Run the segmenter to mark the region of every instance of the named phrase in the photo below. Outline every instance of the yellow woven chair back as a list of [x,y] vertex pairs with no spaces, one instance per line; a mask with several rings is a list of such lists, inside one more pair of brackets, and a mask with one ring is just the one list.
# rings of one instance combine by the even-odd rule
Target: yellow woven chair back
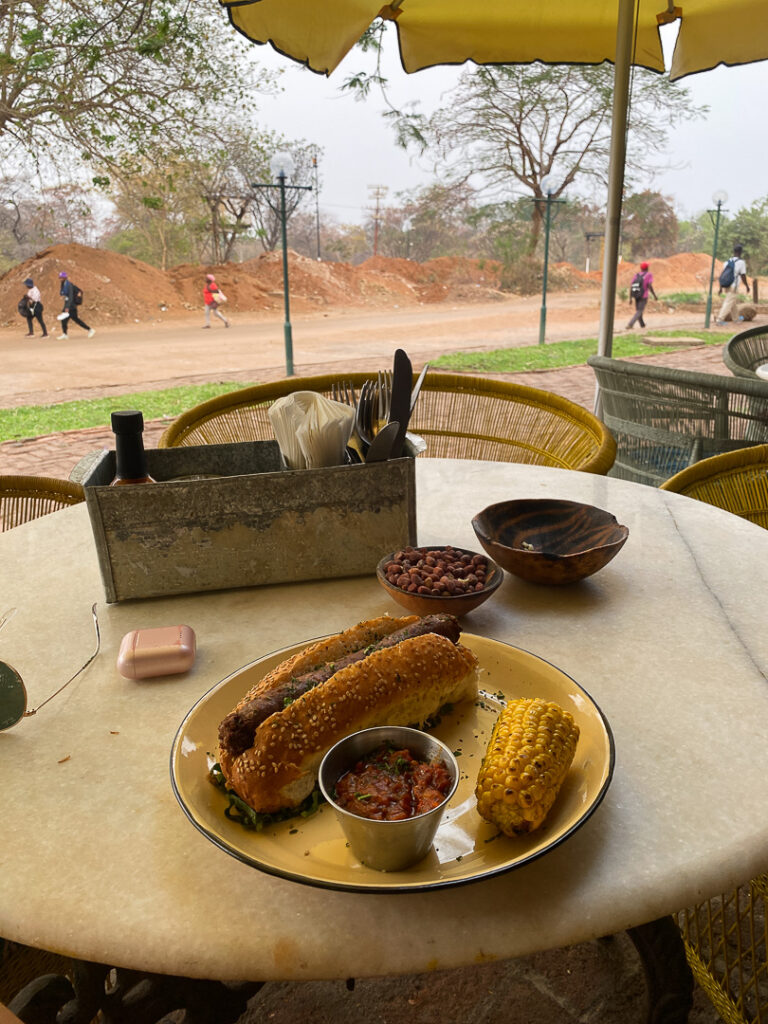
[[22,524],[84,500],[84,492],[81,485],[70,481],[53,478],[19,475],[0,476],[0,533]]
[[768,529],[768,444],[741,449],[705,459],[676,474],[662,484],[660,488],[680,493],[726,510]]
[[[606,474],[615,459],[615,441],[605,425],[589,411],[574,403],[544,390],[487,378],[427,372],[408,430],[422,436],[427,443],[426,458],[461,458],[535,464]],[[214,398],[185,412],[166,429],[159,442],[160,448],[274,439],[267,411],[274,401],[294,391],[309,390],[331,396],[332,386],[348,380],[358,390],[370,374],[361,372],[286,379],[270,384],[257,385]]]

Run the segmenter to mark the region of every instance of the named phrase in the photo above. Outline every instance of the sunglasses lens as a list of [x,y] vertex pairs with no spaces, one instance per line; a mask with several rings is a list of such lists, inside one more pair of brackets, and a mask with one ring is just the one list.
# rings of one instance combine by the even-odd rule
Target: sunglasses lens
[[5,662],[0,661],[0,731],[8,729],[17,724],[23,717],[27,708],[27,696],[25,687],[21,677],[10,665]]

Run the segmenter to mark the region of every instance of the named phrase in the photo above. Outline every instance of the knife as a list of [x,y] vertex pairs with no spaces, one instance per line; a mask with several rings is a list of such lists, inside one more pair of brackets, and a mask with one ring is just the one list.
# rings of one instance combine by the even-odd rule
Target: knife
[[414,408],[425,377],[429,367],[429,363],[426,362],[413,388],[410,400],[410,412],[412,413]]
[[396,349],[394,356],[389,421],[399,423],[399,428],[393,444],[389,457],[395,459],[401,457],[407,428],[410,415],[411,391],[413,380],[413,374],[411,361],[404,350]]

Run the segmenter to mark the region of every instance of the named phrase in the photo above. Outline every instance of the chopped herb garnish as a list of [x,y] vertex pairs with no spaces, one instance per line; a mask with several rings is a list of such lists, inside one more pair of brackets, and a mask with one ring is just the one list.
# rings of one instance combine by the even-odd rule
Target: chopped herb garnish
[[219,764],[215,763],[209,773],[209,780],[227,796],[229,802],[224,812],[227,818],[240,824],[248,830],[258,831],[284,820],[297,816],[308,817],[315,812],[324,800],[317,786],[313,791],[297,808],[289,808],[269,814],[256,812],[232,790],[228,786]]

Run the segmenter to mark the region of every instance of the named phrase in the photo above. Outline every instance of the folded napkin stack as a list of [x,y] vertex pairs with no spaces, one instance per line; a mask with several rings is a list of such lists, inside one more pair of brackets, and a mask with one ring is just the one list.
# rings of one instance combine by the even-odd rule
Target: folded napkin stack
[[268,410],[274,434],[287,467],[291,469],[311,469],[343,464],[346,460],[346,450],[354,425],[354,410],[348,405],[330,400],[315,392],[298,391],[277,400]]

